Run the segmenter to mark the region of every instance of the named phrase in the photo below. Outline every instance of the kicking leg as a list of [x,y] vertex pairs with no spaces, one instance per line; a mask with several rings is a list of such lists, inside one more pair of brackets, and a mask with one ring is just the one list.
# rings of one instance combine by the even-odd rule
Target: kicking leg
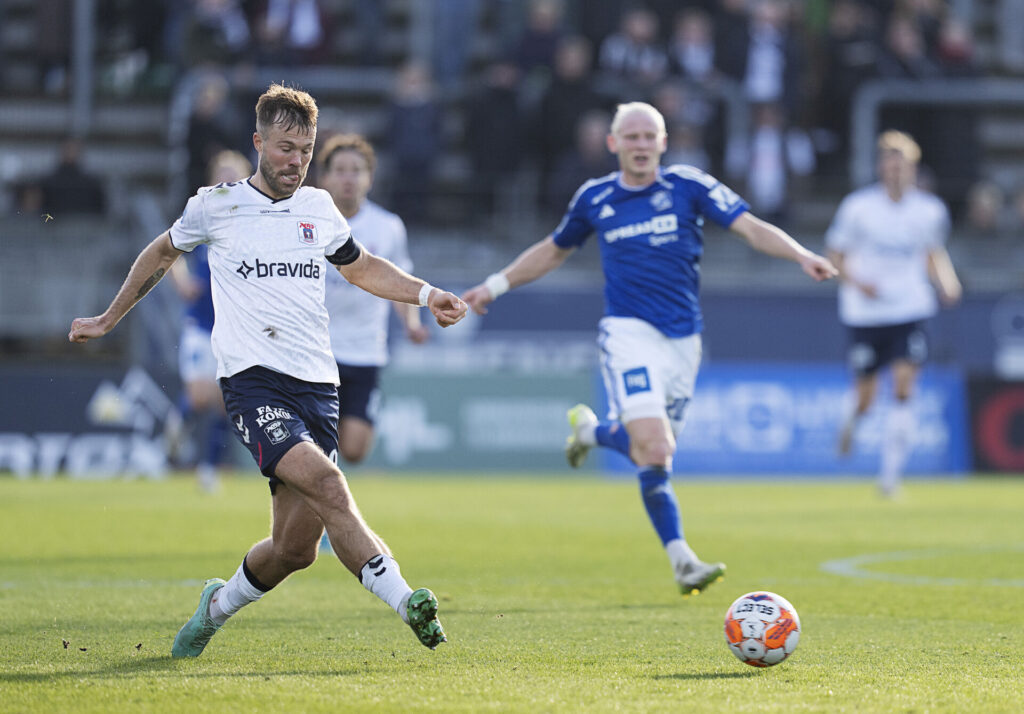
[[[342,472],[319,448],[308,442],[299,442],[280,459],[275,474],[300,496],[325,527],[333,549],[341,563],[358,577],[363,585],[394,609],[412,628],[424,645],[433,648],[447,639],[436,617],[437,600],[429,590],[421,589],[414,592],[401,575],[399,567],[387,546],[369,527],[361,516]],[[318,529],[312,539],[313,553],[320,534]]]

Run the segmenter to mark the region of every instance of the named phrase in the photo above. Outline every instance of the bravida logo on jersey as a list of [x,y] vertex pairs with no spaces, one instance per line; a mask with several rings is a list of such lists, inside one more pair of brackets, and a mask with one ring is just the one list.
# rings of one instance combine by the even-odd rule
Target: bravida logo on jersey
[[317,240],[316,229],[315,224],[307,222],[300,222],[298,224],[299,238],[302,243],[309,245],[317,245]]
[[646,367],[638,367],[623,373],[623,378],[625,390],[627,395],[631,395],[639,392],[650,391],[651,388]]
[[276,277],[294,277],[314,279],[319,279],[321,275],[321,263],[317,262],[312,259],[305,263],[299,262],[290,263],[282,262],[264,262],[257,258],[255,262],[255,267],[248,265],[245,260],[235,271],[245,279],[249,279],[254,271],[256,278]]

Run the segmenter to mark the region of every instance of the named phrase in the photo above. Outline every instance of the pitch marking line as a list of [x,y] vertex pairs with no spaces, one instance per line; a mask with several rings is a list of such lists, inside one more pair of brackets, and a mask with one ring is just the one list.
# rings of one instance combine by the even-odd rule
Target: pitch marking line
[[1024,579],[984,578],[967,578],[896,574],[866,570],[864,567],[881,563],[899,562],[977,553],[1024,552],[1024,544],[970,548],[953,548],[916,550],[866,554],[823,562],[819,567],[824,572],[847,577],[878,580],[894,583],[913,585],[934,585],[975,586],[980,585],[1024,588]]

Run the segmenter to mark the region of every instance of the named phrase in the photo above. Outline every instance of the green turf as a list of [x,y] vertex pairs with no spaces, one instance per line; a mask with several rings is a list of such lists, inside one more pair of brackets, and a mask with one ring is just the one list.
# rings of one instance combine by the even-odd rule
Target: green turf
[[[420,646],[406,626],[332,559],[323,558],[235,617],[197,660],[175,661],[168,656],[175,631],[193,612],[204,578],[231,576],[248,546],[267,531],[269,497],[258,478],[229,479],[221,495],[204,496],[184,477],[158,482],[0,481],[0,712],[399,711],[1016,712],[1024,701],[1024,526],[1024,479],[912,482],[901,502],[881,502],[867,482],[676,481],[690,541],[703,557],[728,562],[728,577],[697,598],[681,599],[632,482],[591,479],[354,476],[353,487],[366,519],[389,541],[411,585],[435,590],[450,642],[432,652]],[[792,601],[803,621],[803,640],[793,657],[773,669],[757,670],[735,660],[722,639],[722,616],[733,599],[756,588],[776,591]],[[824,572],[821,564],[856,558],[852,576]]]

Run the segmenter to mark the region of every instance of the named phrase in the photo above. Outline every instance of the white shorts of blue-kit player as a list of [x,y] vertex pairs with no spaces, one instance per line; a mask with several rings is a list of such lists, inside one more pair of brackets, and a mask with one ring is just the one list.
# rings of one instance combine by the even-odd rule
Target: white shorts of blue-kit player
[[639,418],[668,417],[674,434],[678,435],[684,426],[687,410],[693,395],[702,352],[702,343],[700,333],[678,338],[667,337],[651,324],[637,318],[605,317],[599,323],[599,341],[602,374],[609,403],[608,419],[626,423]]
[[210,332],[192,324],[186,324],[182,330],[179,348],[179,373],[183,382],[204,381],[215,381],[217,372],[217,362],[212,349]]

